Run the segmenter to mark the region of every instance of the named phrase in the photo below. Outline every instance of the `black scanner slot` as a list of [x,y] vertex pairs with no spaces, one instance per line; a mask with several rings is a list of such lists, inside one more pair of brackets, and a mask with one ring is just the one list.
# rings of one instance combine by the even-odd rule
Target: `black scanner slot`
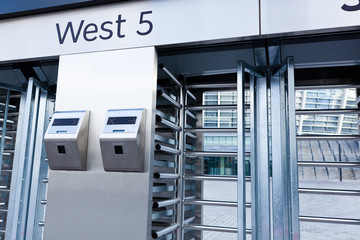
[[65,146],[63,145],[58,145],[57,147],[59,155],[60,154],[66,154]]
[[114,148],[115,154],[123,154],[123,146],[121,145],[115,145]]

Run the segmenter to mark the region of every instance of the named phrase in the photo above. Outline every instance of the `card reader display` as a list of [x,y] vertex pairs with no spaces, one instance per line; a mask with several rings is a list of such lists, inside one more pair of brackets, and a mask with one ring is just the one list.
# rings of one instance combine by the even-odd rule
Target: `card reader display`
[[45,135],[44,140],[50,169],[55,170],[86,170],[86,160],[89,123],[89,111],[61,111],[55,112]]
[[137,172],[144,172],[144,162],[145,124],[145,109],[117,109],[115,110],[108,110],[105,119],[103,130],[100,136],[100,142],[101,152],[104,169],[106,171]]

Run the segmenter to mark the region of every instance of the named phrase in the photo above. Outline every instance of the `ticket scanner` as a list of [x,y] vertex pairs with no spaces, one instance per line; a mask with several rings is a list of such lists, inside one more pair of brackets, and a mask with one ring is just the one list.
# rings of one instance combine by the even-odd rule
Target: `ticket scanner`
[[137,172],[144,172],[144,166],[145,120],[145,109],[120,109],[118,110],[108,110],[106,115],[103,129],[100,138],[100,143],[103,166],[105,171]]
[[88,137],[89,111],[64,111],[60,112],[55,112],[45,135],[44,140],[46,150],[50,169],[55,170],[85,170],[86,168],[87,147]]

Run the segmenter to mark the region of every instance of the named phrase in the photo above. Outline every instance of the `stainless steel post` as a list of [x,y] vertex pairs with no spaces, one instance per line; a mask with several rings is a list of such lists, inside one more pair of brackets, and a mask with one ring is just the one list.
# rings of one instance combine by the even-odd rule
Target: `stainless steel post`
[[298,177],[297,154],[296,131],[295,99],[295,89],[294,66],[294,62],[293,58],[287,58],[286,68],[287,72],[287,87],[289,115],[288,117],[289,121],[289,142],[290,150],[289,148],[290,166],[290,174],[291,206],[292,238],[294,240],[300,240],[299,212],[299,207],[298,184]]
[[245,167],[245,127],[244,102],[244,98],[245,100],[244,91],[245,73],[243,63],[242,61],[239,61],[237,67],[237,122],[237,163],[238,161],[237,169],[238,173],[237,184],[237,192],[238,208],[237,210],[238,240],[246,240],[246,203]]
[[256,78],[256,102],[255,106],[256,110],[256,123],[255,127],[256,137],[256,155],[255,157],[257,174],[255,180],[251,183],[256,185],[257,197],[251,201],[255,202],[256,214],[257,223],[256,236],[255,240],[271,239],[270,202],[270,184],[268,140],[269,136],[268,125],[268,97],[267,78]]

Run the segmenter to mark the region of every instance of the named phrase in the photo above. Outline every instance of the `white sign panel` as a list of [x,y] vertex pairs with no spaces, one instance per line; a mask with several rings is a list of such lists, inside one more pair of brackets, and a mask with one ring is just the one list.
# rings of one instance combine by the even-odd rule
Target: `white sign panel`
[[261,0],[261,34],[271,34],[291,32],[315,30],[331,28],[345,27],[360,26],[360,0],[278,0]]
[[9,19],[0,21],[0,61],[33,58],[78,53],[150,46],[158,46],[162,45],[226,39],[255,35],[259,35],[259,6],[258,1],[250,0],[149,0],[145,1],[132,1],[67,11],[20,18]]

